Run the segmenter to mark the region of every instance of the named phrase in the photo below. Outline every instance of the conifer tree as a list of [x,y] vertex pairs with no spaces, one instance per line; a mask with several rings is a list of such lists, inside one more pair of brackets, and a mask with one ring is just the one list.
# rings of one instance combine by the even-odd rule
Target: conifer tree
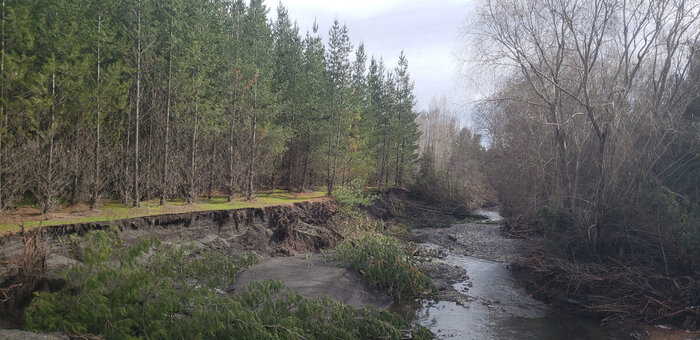
[[350,67],[349,56],[352,50],[352,46],[349,39],[348,28],[344,24],[341,28],[339,21],[336,18],[329,32],[329,38],[327,54],[327,69],[329,85],[329,97],[330,101],[329,110],[329,114],[327,168],[327,195],[331,195],[335,184],[339,157],[343,157],[344,153],[343,147],[340,143],[344,140],[347,116],[348,102],[347,103],[350,86]]
[[329,195],[337,185],[360,179],[384,185],[392,178],[399,185],[411,170],[415,141],[412,124],[412,87],[403,56],[395,77],[388,75],[382,61],[372,60],[367,70],[367,54],[362,43],[354,52],[347,28],[336,20],[330,30],[326,47],[315,24],[303,39],[285,6],[278,6],[276,22],[268,21],[268,9],[262,0],[163,0],[89,0],[78,2],[67,0],[0,0],[0,211],[12,207],[19,197],[28,194],[48,214],[61,200],[70,204],[85,203],[96,210],[102,201],[116,199],[135,206],[155,196],[163,205],[169,197],[180,197],[192,202],[220,191],[231,201],[237,192],[252,200],[257,189],[272,189],[281,184],[285,189],[305,191],[325,185]]

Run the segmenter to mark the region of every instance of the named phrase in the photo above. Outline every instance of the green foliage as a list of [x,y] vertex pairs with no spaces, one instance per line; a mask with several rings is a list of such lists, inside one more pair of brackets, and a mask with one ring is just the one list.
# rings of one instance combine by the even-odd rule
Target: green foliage
[[275,338],[279,339],[372,338],[386,338],[399,339],[408,336],[420,339],[432,338],[432,334],[425,328],[412,325],[399,316],[373,308],[352,308],[324,297],[308,299],[289,291],[281,282],[269,281],[254,284],[234,296],[224,292],[232,283],[238,270],[258,261],[254,254],[246,254],[233,258],[210,252],[197,253],[188,247],[164,246],[154,239],[146,239],[132,246],[124,246],[114,231],[95,231],[88,235],[84,248],[77,249],[77,256],[84,264],[70,267],[65,274],[66,286],[56,293],[39,292],[25,313],[28,328],[43,331],[62,331],[69,334],[98,334],[108,339],[158,339]]
[[[405,338],[428,339],[433,337],[432,333],[424,327],[412,325],[398,315],[371,307],[359,308],[349,307],[325,297],[307,299],[286,289],[280,282],[267,281],[253,285],[246,291],[239,295],[238,300],[243,308],[255,317],[255,323],[245,324],[252,332],[233,333],[243,338],[322,339],[334,338],[339,339],[376,339],[380,338],[399,339]],[[232,333],[219,333],[227,338],[231,337]]]
[[346,213],[352,213],[357,211],[357,209],[371,205],[373,200],[376,199],[376,195],[369,194],[364,187],[364,182],[360,180],[355,180],[339,186],[334,189],[333,196],[339,203]]
[[436,292],[436,287],[429,278],[418,270],[417,261],[409,250],[405,249],[396,238],[372,232],[366,232],[356,239],[347,239],[337,247],[338,257],[349,267],[361,273],[363,277],[370,285],[386,291],[398,300],[403,300]]
[[549,207],[544,207],[538,211],[535,221],[535,227],[538,232],[542,233],[544,242],[544,249],[552,255],[563,256],[574,247],[575,248],[582,245],[579,238],[585,235],[577,235],[577,231],[572,226],[572,222],[569,216],[567,216],[563,210]]
[[[421,125],[425,135],[426,144],[418,161],[418,175],[411,189],[425,200],[442,204],[446,202],[461,207],[461,211],[456,211],[455,216],[469,216],[466,206],[472,208],[482,206],[490,200],[492,195],[484,175],[483,167],[485,155],[485,150],[481,144],[481,136],[473,133],[467,128],[458,129],[453,125],[455,121],[435,108],[421,117]],[[430,141],[438,138],[438,142]]]
[[7,1],[2,20],[3,63],[0,86],[0,145],[0,210],[11,207],[27,192],[47,213],[62,203],[89,202],[94,209],[104,200],[117,199],[126,202],[151,197],[196,199],[206,193],[226,192],[228,197],[244,189],[284,187],[304,192],[327,183],[331,192],[336,183],[360,178],[380,184],[410,176],[418,136],[415,123],[413,87],[403,53],[393,76],[374,61],[369,73],[366,65],[369,55],[362,44],[354,50],[348,27],[335,20],[324,43],[317,24],[304,36],[283,5],[278,6],[276,22],[269,20],[270,9],[264,1],[220,0],[83,0],[27,0]]
[[[87,333],[100,334],[110,339],[123,339],[145,337],[162,337],[171,333],[176,325],[206,311],[208,305],[219,300],[217,289],[226,289],[232,282],[238,270],[255,262],[257,258],[253,255],[247,254],[234,259],[215,253],[187,254],[192,250],[187,247],[166,247],[154,239],[145,239],[132,246],[123,246],[114,231],[96,231],[89,234],[84,243],[89,246],[77,250],[77,256],[84,264],[70,267],[65,274],[66,286],[57,293],[39,292],[26,312],[27,327],[31,329],[50,330],[59,330],[69,333]],[[199,329],[196,322],[189,325],[195,331]]]

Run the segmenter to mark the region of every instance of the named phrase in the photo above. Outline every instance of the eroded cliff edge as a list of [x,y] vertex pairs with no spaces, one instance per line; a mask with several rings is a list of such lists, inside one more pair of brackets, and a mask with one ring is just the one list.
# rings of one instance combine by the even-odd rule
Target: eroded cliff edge
[[0,315],[8,319],[15,317],[30,302],[32,292],[39,290],[52,290],[62,286],[59,273],[66,267],[77,262],[72,254],[76,242],[81,242],[83,236],[90,231],[112,228],[119,228],[121,240],[127,245],[146,237],[156,237],[162,242],[168,244],[191,244],[197,249],[206,249],[228,254],[253,251],[263,258],[307,253],[334,246],[343,237],[328,223],[338,210],[337,204],[331,199],[259,208],[248,208],[161,215],[102,222],[61,225],[39,228],[24,232],[16,232],[0,236],[0,307]]

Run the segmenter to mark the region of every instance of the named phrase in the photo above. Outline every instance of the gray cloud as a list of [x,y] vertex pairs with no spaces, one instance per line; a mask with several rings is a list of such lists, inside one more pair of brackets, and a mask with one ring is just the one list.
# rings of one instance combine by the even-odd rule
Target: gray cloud
[[[463,100],[463,91],[458,85],[457,69],[458,63],[455,54],[460,43],[460,29],[471,8],[471,2],[467,0],[428,1],[422,0],[389,0],[324,1],[320,0],[283,0],[282,2],[299,26],[302,34],[311,29],[314,19],[318,18],[319,30],[325,39],[335,17],[348,25],[351,39],[355,47],[363,40],[368,54],[384,58],[387,67],[395,67],[400,51],[405,50],[409,63],[409,70],[416,85],[417,109],[426,109],[434,96],[447,96],[449,101],[457,105]],[[266,4],[271,8],[270,15],[274,19],[279,0],[267,0]]]

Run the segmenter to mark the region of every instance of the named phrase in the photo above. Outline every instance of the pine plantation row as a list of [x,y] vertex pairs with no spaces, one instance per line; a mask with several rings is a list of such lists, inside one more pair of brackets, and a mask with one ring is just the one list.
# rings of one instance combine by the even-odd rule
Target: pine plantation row
[[89,203],[93,209],[106,199],[118,199],[138,207],[140,200],[181,198],[191,202],[203,195],[222,194],[230,198],[240,193],[250,200],[260,188],[283,188],[302,191],[324,185],[330,194],[336,185],[357,180],[378,186],[403,184],[411,175],[419,134],[415,121],[413,83],[409,78],[407,58],[402,54],[396,68],[386,68],[381,58],[368,57],[363,45],[352,47],[347,27],[335,20],[325,45],[317,25],[303,33],[280,4],[275,22],[268,20],[268,9],[261,0],[161,0],[2,0],[0,82],[0,208],[7,209],[21,202],[35,202],[46,214],[62,203]]

